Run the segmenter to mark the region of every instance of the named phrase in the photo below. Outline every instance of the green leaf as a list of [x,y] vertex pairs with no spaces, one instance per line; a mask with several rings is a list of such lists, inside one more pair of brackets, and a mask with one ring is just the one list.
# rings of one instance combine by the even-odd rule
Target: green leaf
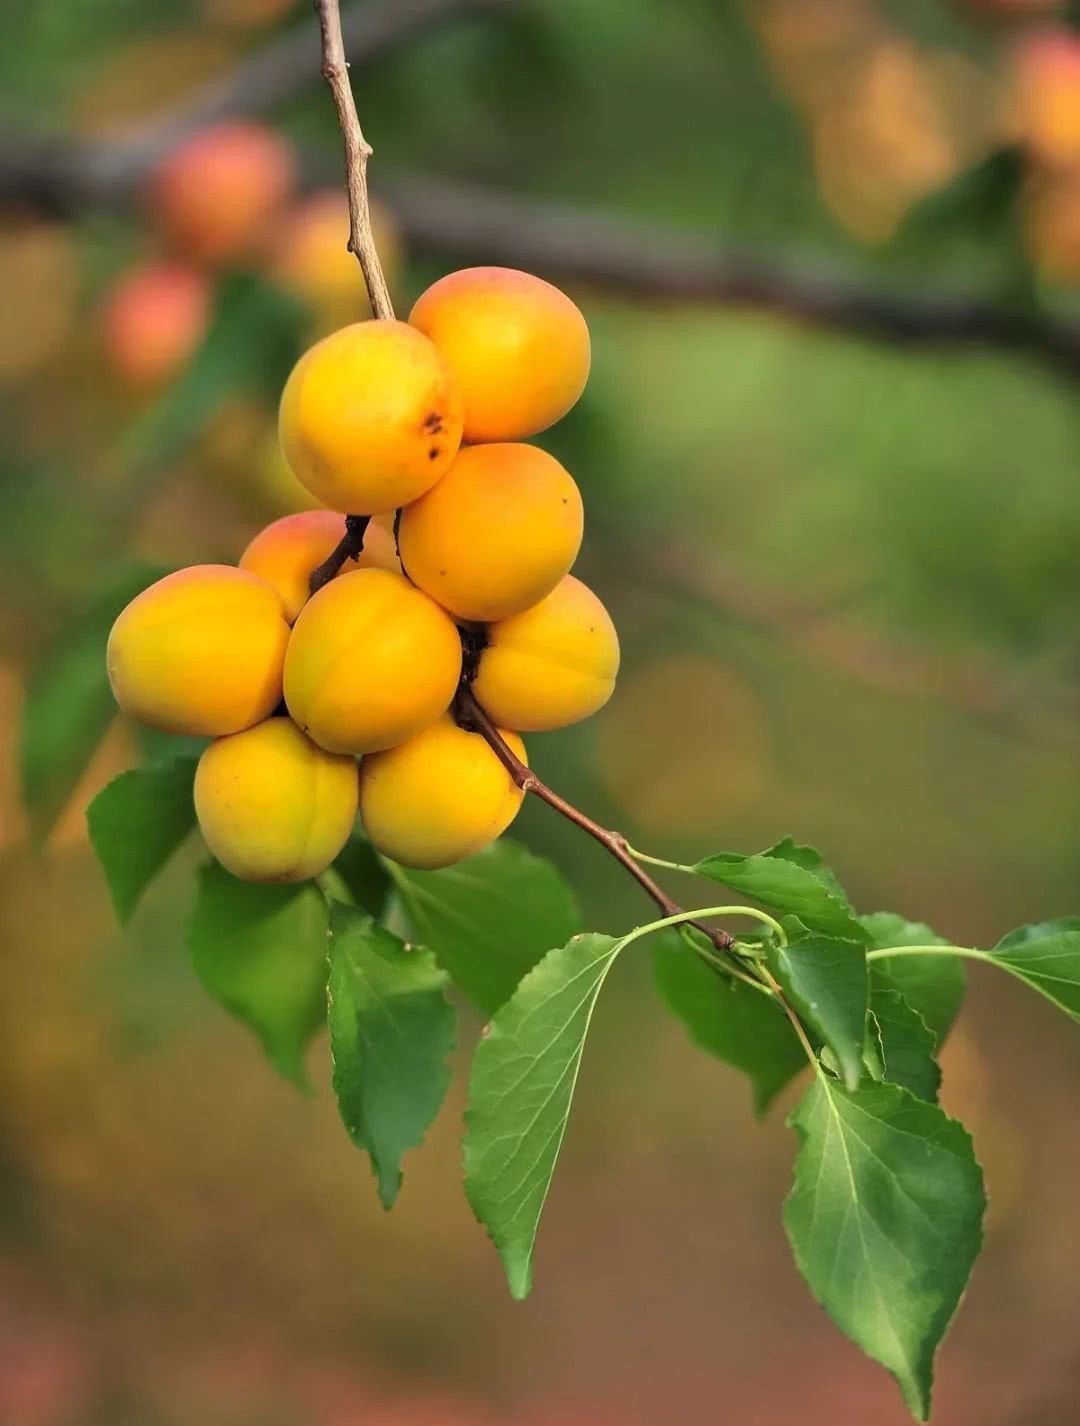
[[918,1097],[932,1103],[937,1101],[942,1073],[935,1059],[936,1038],[920,1015],[912,1008],[899,991],[885,986],[874,986],[870,999],[870,1010],[881,1056],[880,1078],[902,1086]]
[[90,839],[105,873],[119,921],[126,924],[143,892],[196,825],[193,790],[196,762],[185,758],[166,765],[128,770],[111,781],[88,806],[87,817]]
[[921,1101],[896,1084],[881,1084],[850,1091],[820,1075],[789,1118],[800,1138],[793,1188],[784,1206],[784,1224],[798,1267],[816,1298],[843,1332],[894,1376],[913,1415],[925,1422],[929,1413],[934,1355],[958,1306],[981,1243],[985,1195],[969,1134],[936,1106]]
[[820,852],[812,846],[797,843],[789,836],[782,839],[762,855],[792,862],[811,872],[831,891],[846,904],[847,898],[839,882],[830,868],[826,865]]
[[1080,1020],[1080,917],[1069,917],[1022,927],[1012,932],[1001,940],[988,957],[1001,965],[1053,1003],[1075,1020]]
[[225,1009],[253,1030],[276,1069],[301,1088],[310,1087],[303,1065],[304,1052],[326,1014],[328,910],[324,897],[312,881],[293,885],[251,884],[234,878],[215,862],[200,869],[196,901],[188,938],[194,969],[205,988]]
[[[777,913],[795,916],[809,929],[825,935],[858,942],[865,941],[865,933],[831,875],[820,866],[810,867],[802,864],[817,854],[810,849],[798,847],[788,839],[760,854],[746,856],[735,853],[718,853],[704,859],[693,868],[696,872],[754,898]],[[789,861],[781,853],[787,847],[798,859]]]
[[553,947],[563,945],[581,926],[580,912],[570,888],[553,865],[504,838],[474,857],[446,869],[432,872],[414,871],[388,863],[407,920],[415,939],[430,947],[457,987],[487,1016],[507,1001],[521,980]]
[[[938,1048],[943,1044],[959,1010],[966,986],[965,970],[959,958],[928,954],[872,961],[871,986],[899,990],[907,1002],[920,1016],[934,1035]],[[911,922],[894,913],[878,912],[862,916],[860,920],[870,940],[870,949],[905,946],[947,944],[944,939],[923,923]]]
[[525,976],[508,1002],[496,1013],[475,1052],[470,1081],[470,1107],[466,1114],[465,1187],[472,1209],[490,1235],[503,1262],[512,1295],[519,1300],[529,1294],[535,1236],[565,1132],[586,1035],[597,998],[615,958],[628,940],[590,933],[573,937],[566,945],[552,951]]
[[670,933],[657,937],[654,947],[654,969],[656,984],[671,1010],[683,1021],[695,1045],[748,1075],[751,1080],[756,1113],[762,1114],[775,1096],[807,1062],[792,1026],[773,998],[712,970],[683,936]]
[[811,937],[775,950],[770,957],[773,971],[802,1020],[831,1051],[848,1089],[855,1089],[862,1078],[868,996],[868,974],[864,948],[861,943],[822,936]]
[[447,1059],[455,1039],[455,1016],[444,994],[448,979],[427,950],[406,947],[404,943],[357,908],[335,901],[331,906],[331,929],[328,1021],[333,1068],[333,1085],[341,1116],[354,1143],[370,1153],[383,1206],[389,1209],[396,1200],[402,1181],[401,1160],[405,1151],[419,1144],[442,1103],[451,1077]]
[[333,864],[355,904],[376,916],[381,916],[386,907],[392,881],[386,867],[367,839],[358,831],[354,831]]
[[64,635],[34,672],[28,686],[20,727],[20,767],[23,796],[35,840],[43,840],[69,799],[117,711],[107,675],[105,653],[109,631],[118,614],[134,596],[167,571],[143,565],[130,566],[68,623]]

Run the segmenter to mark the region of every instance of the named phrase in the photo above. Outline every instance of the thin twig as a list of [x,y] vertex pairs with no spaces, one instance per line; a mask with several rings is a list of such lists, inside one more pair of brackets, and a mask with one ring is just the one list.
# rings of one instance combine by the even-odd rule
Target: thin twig
[[323,563],[310,573],[309,580],[309,591],[312,596],[337,575],[344,564],[350,559],[357,560],[362,552],[365,534],[371,517],[366,515],[347,515],[345,519],[345,532],[338,544]]
[[[683,909],[672,900],[632,856],[625,838],[619,833],[603,827],[549,787],[513,752],[477,701],[468,684],[464,682],[457,696],[455,712],[459,725],[481,735],[507,769],[516,786],[526,793],[532,793],[604,847],[638,883],[666,916],[678,915]],[[735,938],[727,932],[690,920],[689,925],[707,937],[719,951],[731,951]]]
[[348,246],[360,263],[373,313],[377,319],[394,319],[394,309],[373,236],[368,198],[366,167],[372,151],[361,129],[350,82],[342,32],[339,0],[314,0],[322,37],[322,71],[333,96],[344,141],[346,176],[350,217],[350,236]]

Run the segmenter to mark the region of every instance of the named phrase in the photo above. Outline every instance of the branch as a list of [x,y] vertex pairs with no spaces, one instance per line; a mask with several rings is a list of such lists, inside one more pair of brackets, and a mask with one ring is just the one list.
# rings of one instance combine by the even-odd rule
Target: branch
[[350,218],[350,234],[348,246],[360,263],[374,316],[379,319],[394,319],[394,309],[374,240],[369,209],[366,168],[372,150],[361,129],[350,82],[338,0],[314,0],[322,37],[322,71],[333,96],[344,141],[346,180]]
[[554,279],[575,280],[659,299],[721,301],[768,309],[828,327],[909,345],[974,344],[1037,355],[1074,377],[1080,374],[1080,320],[1003,305],[969,291],[891,286],[826,265],[729,248],[709,237],[663,229],[549,200],[495,191],[418,175],[401,175],[378,184],[410,244],[460,258],[534,269]]
[[[352,232],[350,246],[359,258],[378,318],[392,318],[393,310],[385,284],[369,219],[367,201],[366,164],[372,150],[363,137],[350,84],[340,28],[339,0],[314,0],[322,35],[323,73],[331,87],[343,135]],[[517,787],[538,797],[602,845],[644,889],[666,916],[679,916],[682,910],[634,859],[624,837],[596,823],[550,788],[515,755],[474,697],[470,685],[483,639],[482,631],[462,631],[463,675],[454,709],[459,725],[479,732],[505,766]],[[360,551],[369,518],[348,514],[344,536],[327,560],[310,574],[309,584],[312,593],[334,577],[344,560]],[[728,933],[697,921],[688,921],[721,952],[731,952],[735,939]],[[382,305],[376,299],[381,289]]]
[[[604,847],[641,886],[665,916],[679,915],[683,909],[667,895],[631,855],[625,837],[600,825],[549,787],[513,752],[477,701],[466,680],[459,691],[455,705],[455,716],[460,726],[482,736],[508,771],[516,786],[526,793],[532,793]],[[689,925],[704,934],[719,951],[731,951],[735,938],[725,931],[712,928],[701,922],[689,921]]]

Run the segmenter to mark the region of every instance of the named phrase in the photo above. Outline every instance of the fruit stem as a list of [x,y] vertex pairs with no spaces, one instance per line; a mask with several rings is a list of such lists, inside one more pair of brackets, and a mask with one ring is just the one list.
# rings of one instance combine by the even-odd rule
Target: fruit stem
[[366,166],[372,151],[362,132],[350,83],[341,26],[339,0],[315,0],[315,10],[319,21],[322,39],[322,73],[328,84],[336,107],[344,143],[350,222],[349,250],[357,257],[363,274],[374,316],[379,319],[393,319],[395,314],[373,235],[368,197]]
[[356,560],[362,552],[365,535],[371,517],[364,515],[346,515],[345,520],[345,532],[338,544],[324,562],[317,567],[309,576],[309,592],[313,595],[336,576],[343,564],[350,559]]
[[[673,901],[631,855],[625,838],[620,833],[604,828],[549,787],[513,752],[477,701],[466,679],[460,687],[455,704],[455,715],[459,725],[482,736],[508,771],[516,786],[526,793],[532,793],[603,846],[639,884],[666,916],[684,916],[683,909]],[[687,923],[703,934],[719,951],[730,952],[735,938],[724,930],[691,920]]]

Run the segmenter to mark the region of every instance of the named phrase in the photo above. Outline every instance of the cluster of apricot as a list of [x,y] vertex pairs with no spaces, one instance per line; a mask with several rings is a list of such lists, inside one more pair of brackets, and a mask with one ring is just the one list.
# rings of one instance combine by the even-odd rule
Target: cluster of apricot
[[[195,784],[195,808],[207,845],[229,871],[249,880],[292,881],[315,876],[335,859],[359,816],[375,849],[405,865],[435,869],[475,853],[506,830],[523,795],[485,737],[454,719],[462,679],[520,761],[527,758],[519,734],[567,726],[601,708],[612,692],[620,658],[616,630],[598,598],[570,573],[583,537],[583,507],[577,484],[556,458],[522,440],[547,428],[575,404],[589,374],[589,330],[574,302],[548,283],[514,270],[476,267],[440,279],[419,299],[407,321],[371,320],[343,327],[303,354],[286,383],[280,407],[280,442],[297,479],[327,507],[283,517],[256,535],[236,566],[203,565],[169,575],[139,595],[118,617],[108,644],[109,674],[118,703],[136,718],[170,732],[214,737],[200,758]],[[339,511],[369,518],[362,551],[311,595],[310,576],[338,546],[346,526]]]

